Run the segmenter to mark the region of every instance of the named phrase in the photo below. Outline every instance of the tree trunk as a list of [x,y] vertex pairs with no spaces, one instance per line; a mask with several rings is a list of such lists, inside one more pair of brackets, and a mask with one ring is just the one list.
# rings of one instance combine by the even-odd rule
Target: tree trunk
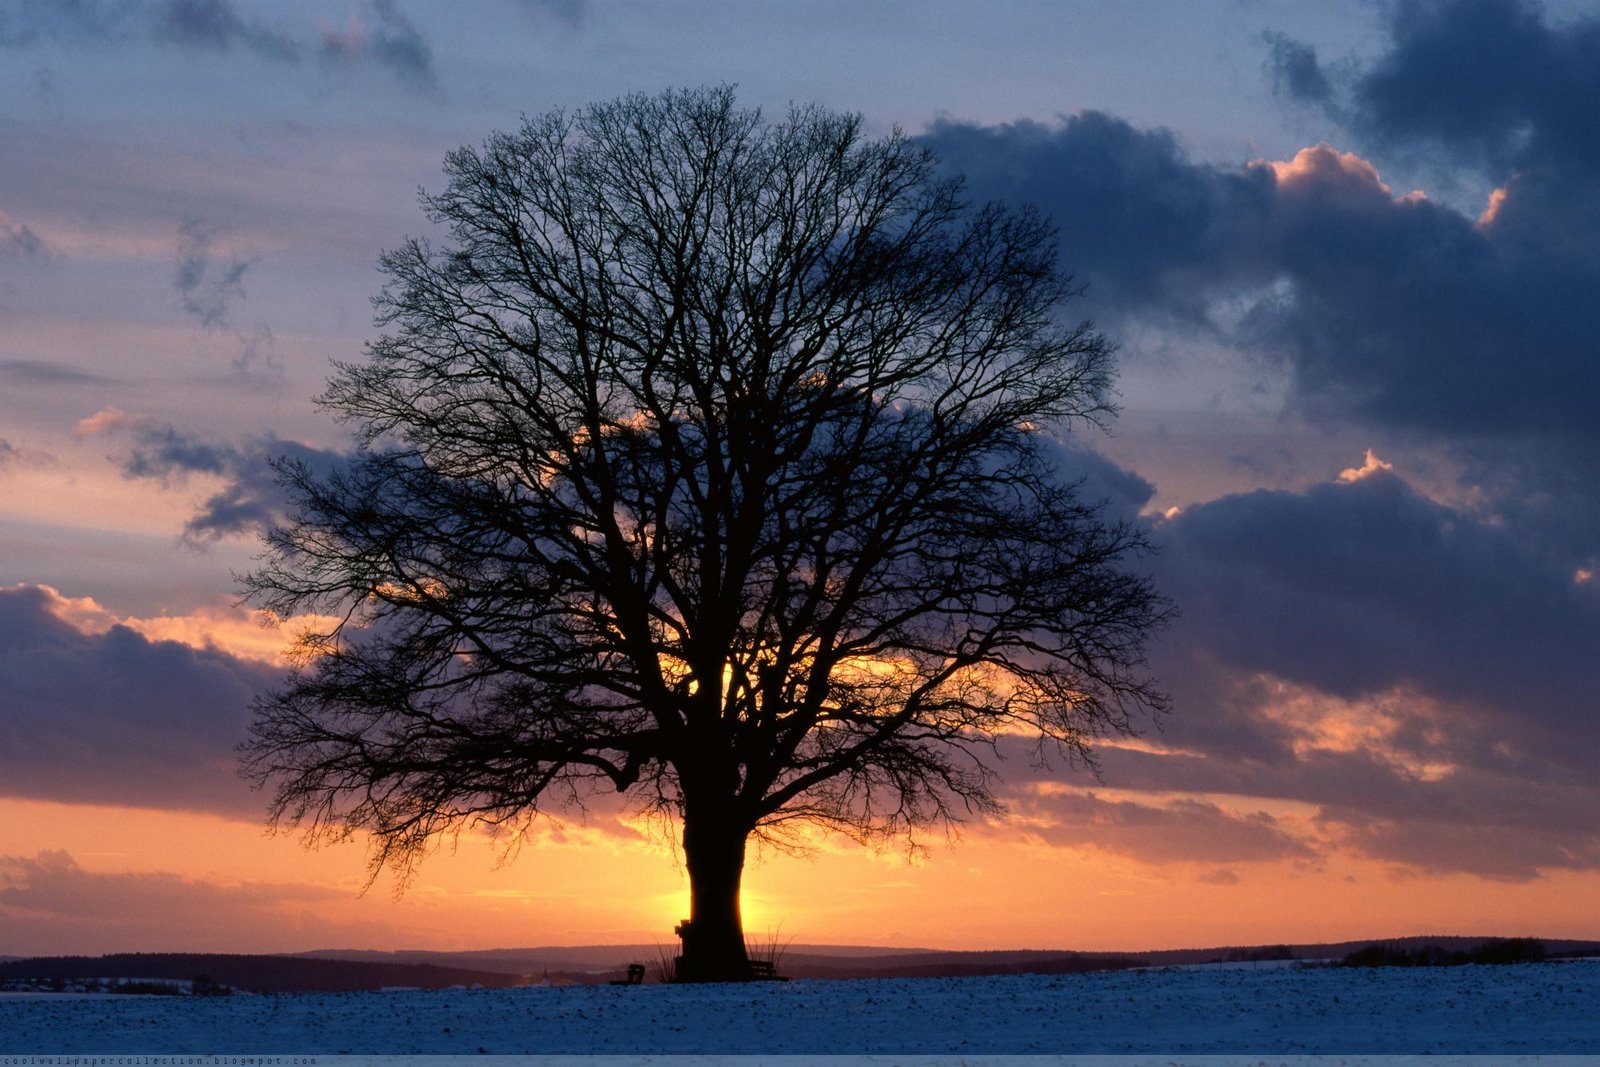
[[746,842],[749,831],[716,814],[690,808],[685,812],[683,844],[691,891],[691,916],[679,929],[684,953],[677,958],[676,979],[681,982],[745,981],[750,977],[740,910],[740,891]]

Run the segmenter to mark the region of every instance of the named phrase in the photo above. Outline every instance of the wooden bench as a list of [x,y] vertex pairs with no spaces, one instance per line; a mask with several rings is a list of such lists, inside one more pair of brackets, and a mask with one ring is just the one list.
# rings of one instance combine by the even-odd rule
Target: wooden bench
[[627,986],[638,985],[643,983],[646,969],[644,964],[630,964],[627,968],[627,977],[624,979],[610,980],[609,985]]
[[774,961],[753,959],[748,961],[751,980],[762,981],[788,981],[787,977],[777,975]]

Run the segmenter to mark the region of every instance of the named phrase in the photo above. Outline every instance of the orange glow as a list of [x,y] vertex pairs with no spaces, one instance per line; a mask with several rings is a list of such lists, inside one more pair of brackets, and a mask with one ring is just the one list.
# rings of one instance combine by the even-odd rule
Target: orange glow
[[1290,187],[1333,176],[1380,191],[1398,204],[1414,205],[1428,200],[1424,190],[1416,189],[1397,197],[1371,162],[1352,152],[1340,152],[1329,144],[1322,144],[1300,149],[1291,161],[1253,160],[1250,167],[1264,167],[1271,170],[1279,186]]
[[[76,464],[71,478],[63,478],[59,469],[14,465],[6,472],[5,499],[0,502],[0,515],[6,519],[161,538],[168,545],[190,516],[201,488],[222,482],[207,476],[193,476],[186,486],[163,486],[155,482],[127,480],[98,456],[86,464]],[[70,463],[70,457],[62,455],[63,463]]]
[[1365,452],[1364,464],[1359,468],[1348,468],[1341,470],[1338,476],[1338,482],[1346,484],[1354,483],[1379,472],[1393,472],[1393,465],[1382,460],[1369,447]]
[[303,615],[280,621],[267,612],[223,604],[204,606],[183,615],[163,615],[144,618],[116,615],[90,597],[66,597],[52,587],[40,585],[46,597],[45,607],[52,615],[86,634],[101,634],[120,624],[152,641],[172,641],[200,649],[219,649],[237,657],[286,667],[290,661],[289,652],[298,635],[306,629],[332,626],[337,620],[330,616]]
[[95,436],[123,428],[144,426],[149,421],[147,417],[128,413],[114,406],[108,406],[76,422],[74,436],[81,438]]
[[1421,737],[1430,744],[1439,744],[1444,738],[1437,723],[1446,718],[1433,701],[1415,692],[1395,691],[1356,701],[1344,701],[1261,675],[1254,682],[1270,691],[1271,699],[1263,704],[1263,714],[1294,732],[1290,748],[1298,757],[1317,752],[1340,753],[1362,752],[1383,761],[1413,779],[1428,782],[1442,780],[1456,771],[1455,766],[1447,761],[1427,759],[1395,747],[1394,740],[1404,726],[1422,724]]
[[[957,841],[926,833],[915,856],[896,846],[874,851],[806,827],[786,842],[804,855],[752,843],[745,881],[745,919],[750,937],[821,943],[962,948],[1034,947],[1103,950],[1329,940],[1439,932],[1599,937],[1600,874],[1560,870],[1519,881],[1461,874],[1435,875],[1363,854],[1360,839],[1309,803],[1263,797],[1115,789],[1080,775],[1019,786],[1010,816],[967,826]],[[457,949],[588,943],[670,943],[672,926],[689,910],[672,824],[594,804],[586,821],[539,820],[521,842],[472,832],[441,844],[398,899],[388,874],[368,889],[362,840],[307,851],[293,834],[268,835],[261,824],[199,814],[0,799],[0,942],[9,953],[133,950],[296,951],[321,947]],[[1252,680],[1298,756],[1366,752],[1419,781],[1436,781],[1455,771],[1425,750],[1443,712],[1416,694],[1400,692],[1343,702],[1263,676]],[[92,599],[45,589],[49,611],[87,634],[122,624],[147,635],[280,664],[285,631],[260,624],[260,613],[211,605],[180,616],[122,618]],[[1113,738],[1106,746],[1173,758],[1201,758],[1149,740]],[[1183,820],[1233,841],[1233,858],[1213,858]],[[1364,470],[1382,467],[1370,453]]]
[[[0,882],[20,877],[12,858],[64,851],[87,889],[143,884],[142,913],[94,922],[0,905],[0,935],[11,952],[178,948],[220,951],[294,951],[325,947],[457,949],[588,943],[671,943],[671,925],[688,913],[685,881],[664,844],[582,827],[544,833],[507,864],[497,843],[470,834],[428,859],[407,894],[396,900],[385,881],[362,895],[364,867],[358,843],[305,852],[294,838],[264,836],[259,826],[207,816],[0,800]],[[754,848],[745,881],[745,927],[754,940],[773,934],[795,942],[955,948],[1035,947],[1107,950],[1348,939],[1446,931],[1600,937],[1600,920],[1593,908],[1600,876],[1560,871],[1523,883],[1401,875],[1385,864],[1336,853],[1323,863],[1152,864],[1095,848],[1044,844],[1012,830],[973,827],[951,845],[934,838],[922,859],[835,843],[801,858]],[[50,924],[60,930],[52,944],[33,943]]]
[[1392,192],[1390,187],[1382,181],[1375,166],[1355,153],[1340,152],[1325,143],[1299,150],[1291,161],[1254,161],[1253,165],[1264,165],[1270,168],[1279,184],[1292,184],[1331,170],[1339,171],[1382,189],[1386,193]]
[[1498,217],[1508,194],[1508,187],[1497,187],[1490,192],[1485,210],[1477,217],[1476,224],[1478,228],[1486,228],[1494,224]]

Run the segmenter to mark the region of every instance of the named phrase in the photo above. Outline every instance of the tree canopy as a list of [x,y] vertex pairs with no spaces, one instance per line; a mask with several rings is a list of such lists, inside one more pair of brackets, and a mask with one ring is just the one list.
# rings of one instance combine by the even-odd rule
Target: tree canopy
[[1074,282],[1059,270],[1053,229],[1032,210],[964,203],[959,183],[903,133],[867,138],[860,117],[803,106],[772,122],[721,87],[632,97],[541,117],[446,157],[446,188],[421,200],[441,240],[410,239],[382,257],[381,334],[361,363],[340,364],[321,402],[356,430],[361,446],[347,469],[330,475],[282,463],[295,505],[245,589],[272,612],[331,612],[343,621],[305,637],[301,667],[257,705],[246,770],[275,789],[273,819],[318,837],[370,832],[375,868],[407,869],[436,834],[478,824],[510,828],[597,791],[617,791],[680,821],[694,910],[684,934],[683,978],[731,978],[745,973],[737,894],[747,840],[800,820],[868,839],[995,808],[996,739],[1013,734],[1074,760],[1164,702],[1142,670],[1142,645],[1167,609],[1135,564],[1145,545],[1137,526],[1107,520],[1052,464],[1057,433],[1108,416],[1114,347],[1090,326],[1060,319]]

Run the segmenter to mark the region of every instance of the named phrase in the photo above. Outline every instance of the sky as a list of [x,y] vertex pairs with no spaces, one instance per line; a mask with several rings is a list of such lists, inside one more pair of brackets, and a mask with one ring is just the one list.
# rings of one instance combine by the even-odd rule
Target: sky
[[382,249],[427,231],[415,195],[440,186],[444,153],[551,110],[671,87],[735,83],[741,103],[779,117],[793,101],[860,113],[874,136],[901,127],[965,177],[971,199],[1033,203],[1058,225],[1062,264],[1086,288],[1065,313],[1090,318],[1120,345],[1119,420],[1067,440],[1061,463],[1107,511],[1149,524],[1154,581],[1182,613],[1150,649],[1173,713],[1101,751],[1100,774],[1006,762],[1003,815],[877,852],[819,835],[806,855],[756,854],[744,880],[747,931],[788,941],[930,947],[1132,949],[1448,933],[1600,938],[1600,196],[1600,16],[1585,2],[1461,0],[1333,5],[1283,0],[1130,3],[496,0],[445,6],[410,0],[0,0],[0,835],[0,953],[445,948],[668,941],[688,896],[670,834],[610,804],[541,828],[518,848],[471,833],[443,843],[401,895],[387,876],[368,886],[361,840],[315,850],[266,828],[266,801],[234,772],[252,696],[283,676],[286,630],[237,602],[237,582],[281,508],[270,457],[324,458],[350,448],[349,432],[313,403],[336,361],[362,358]]

